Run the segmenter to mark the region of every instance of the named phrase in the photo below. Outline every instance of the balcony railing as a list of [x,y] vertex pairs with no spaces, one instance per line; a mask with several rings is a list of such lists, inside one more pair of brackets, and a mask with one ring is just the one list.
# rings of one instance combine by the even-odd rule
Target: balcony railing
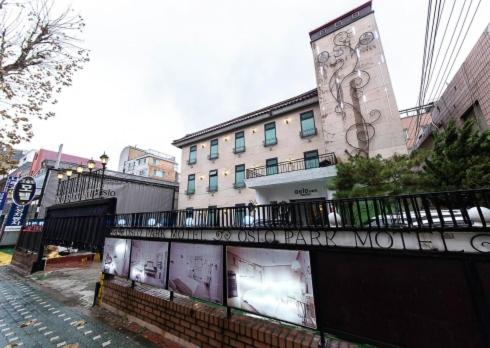
[[290,160],[292,161],[279,162],[277,165],[267,167],[267,166],[256,167],[247,169],[247,173],[246,175],[247,179],[250,179],[264,176],[284,173],[302,170],[306,170],[321,167],[325,167],[336,164],[336,158],[335,153],[329,153],[321,155],[315,158]]
[[246,148],[245,146],[241,146],[233,148],[233,153],[236,154],[242,153],[245,152]]
[[208,159],[210,160],[214,160],[219,158],[219,154],[217,153],[212,153],[208,155]]
[[299,134],[301,138],[305,138],[313,136],[317,134],[317,129],[316,127],[314,128],[306,129],[302,129],[299,133]]
[[213,229],[247,228],[254,229],[285,229],[308,230],[317,229],[326,230],[330,229],[355,231],[360,230],[441,231],[490,231],[490,189],[473,190],[405,195],[301,202],[202,209],[193,209],[116,215],[115,228],[161,228],[184,229],[188,228]]
[[273,146],[277,144],[278,142],[277,138],[269,138],[271,139],[267,139],[263,140],[263,146],[266,147]]

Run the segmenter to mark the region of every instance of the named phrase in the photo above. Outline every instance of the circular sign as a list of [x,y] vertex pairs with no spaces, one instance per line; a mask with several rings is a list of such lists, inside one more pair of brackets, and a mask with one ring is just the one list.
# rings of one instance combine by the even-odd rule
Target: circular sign
[[24,206],[30,203],[33,199],[35,195],[36,189],[36,185],[35,180],[31,177],[27,176],[20,179],[14,188],[13,195],[13,200],[16,205]]

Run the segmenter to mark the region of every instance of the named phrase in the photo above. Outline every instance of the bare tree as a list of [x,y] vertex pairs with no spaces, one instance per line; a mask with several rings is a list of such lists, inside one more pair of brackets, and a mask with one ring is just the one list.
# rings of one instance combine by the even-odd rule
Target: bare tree
[[46,119],[55,115],[50,106],[57,103],[55,96],[63,87],[71,85],[74,73],[83,67],[84,63],[88,61],[88,51],[80,46],[80,35],[85,25],[82,18],[70,8],[60,11],[56,11],[54,0],[0,0],[0,115],[1,119],[0,130],[0,174],[4,174],[9,166],[13,146],[23,141],[28,141],[33,137],[32,118]]

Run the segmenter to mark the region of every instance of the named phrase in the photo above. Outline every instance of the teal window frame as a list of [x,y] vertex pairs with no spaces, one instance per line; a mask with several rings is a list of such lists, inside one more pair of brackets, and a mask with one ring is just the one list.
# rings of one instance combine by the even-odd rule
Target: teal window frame
[[[187,189],[187,194],[194,194],[195,192],[195,174],[190,174],[189,176],[188,174]],[[192,186],[191,184],[192,182]]]
[[304,159],[305,169],[319,168],[319,157],[318,150],[313,150],[311,151],[304,152]]
[[269,146],[277,144],[276,126],[275,122],[271,122],[264,125],[264,146]]
[[190,146],[188,162],[188,164],[195,164],[197,161],[197,145],[193,145],[191,146]]
[[218,139],[214,139],[210,141],[210,146],[209,159],[214,159],[218,158],[219,154],[219,144]]
[[235,165],[235,182],[234,184],[235,188],[240,188],[245,187],[245,164]]
[[266,160],[266,175],[273,175],[278,174],[278,159],[276,156],[275,158],[271,158]]
[[245,135],[244,131],[240,131],[235,133],[235,142],[234,153],[238,153],[245,152]]
[[208,187],[208,191],[211,192],[216,192],[218,189],[218,170],[213,170],[209,171]]
[[316,135],[317,133],[313,111],[308,111],[300,114],[301,134],[302,137],[306,137]]

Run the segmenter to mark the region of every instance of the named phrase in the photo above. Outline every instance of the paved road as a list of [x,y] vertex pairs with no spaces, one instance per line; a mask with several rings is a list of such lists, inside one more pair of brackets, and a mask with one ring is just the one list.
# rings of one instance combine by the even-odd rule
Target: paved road
[[39,290],[35,285],[6,267],[0,267],[0,348],[7,347],[74,347],[140,347],[144,346],[103,323],[82,313],[76,308],[68,306],[44,291]]

